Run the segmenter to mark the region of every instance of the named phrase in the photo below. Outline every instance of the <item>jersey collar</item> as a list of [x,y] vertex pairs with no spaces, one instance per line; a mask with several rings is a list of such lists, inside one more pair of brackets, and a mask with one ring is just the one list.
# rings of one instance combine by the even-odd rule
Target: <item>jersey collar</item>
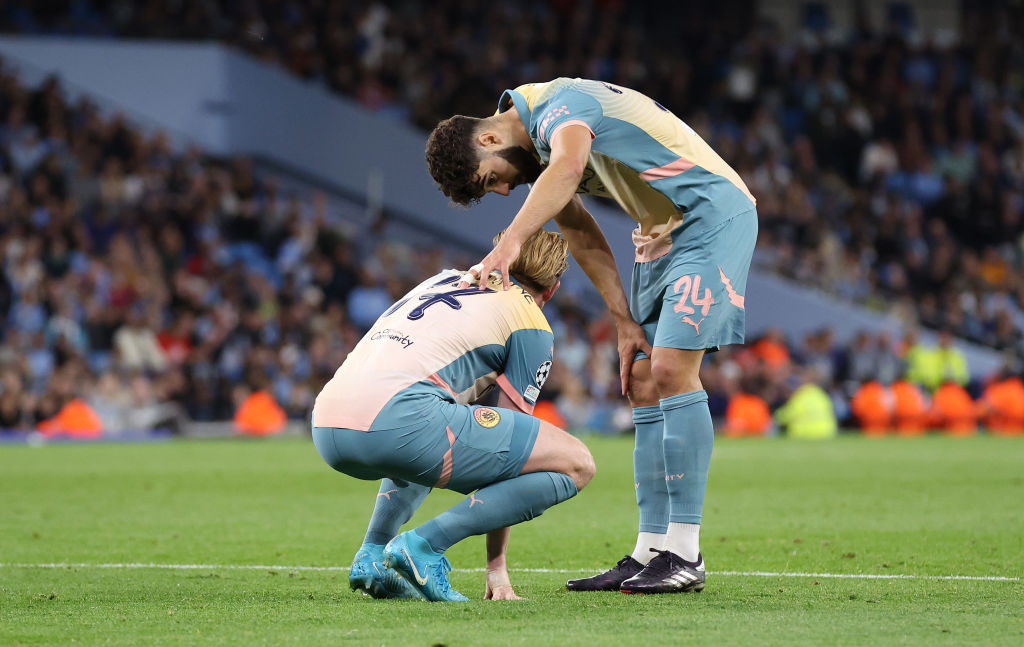
[[531,117],[531,112],[528,106],[527,101],[521,93],[514,90],[505,90],[499,99],[498,110],[499,113],[504,112],[507,108],[509,101],[513,104],[517,111],[518,115],[524,126],[529,132]]
[[[521,288],[525,293],[529,295],[529,293],[523,285],[510,273],[508,277],[510,282],[510,283]],[[529,300],[532,305],[539,311],[543,314],[542,310],[536,300],[531,295]]]

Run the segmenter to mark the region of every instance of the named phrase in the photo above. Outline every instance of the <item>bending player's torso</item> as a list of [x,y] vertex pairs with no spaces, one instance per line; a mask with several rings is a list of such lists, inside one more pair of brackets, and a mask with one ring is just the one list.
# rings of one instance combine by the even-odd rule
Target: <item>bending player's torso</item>
[[647,234],[670,227],[683,218],[714,217],[727,218],[752,208],[755,200],[736,172],[689,126],[656,101],[638,92],[609,83],[582,79],[559,78],[547,83],[528,84],[506,92],[499,103],[499,111],[514,106],[528,130],[543,164],[550,160],[550,140],[560,127],[580,123],[590,129],[594,137],[591,153],[578,192],[612,198],[641,225],[642,233]]
[[368,429],[378,413],[398,392],[422,390],[462,403],[473,401],[493,386],[504,370],[507,357],[506,343],[513,332],[534,328],[550,335],[550,328],[530,295],[517,285],[506,291],[501,290],[500,281],[483,291],[474,286],[462,290],[455,287],[463,274],[454,270],[446,270],[419,285],[385,312],[356,346],[318,397],[313,412],[313,425]]

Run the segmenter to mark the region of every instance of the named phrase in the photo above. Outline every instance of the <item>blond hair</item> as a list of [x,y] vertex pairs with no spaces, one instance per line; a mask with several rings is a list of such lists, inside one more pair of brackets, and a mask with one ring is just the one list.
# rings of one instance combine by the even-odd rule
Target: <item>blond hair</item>
[[[509,271],[517,279],[539,292],[553,286],[568,267],[568,243],[560,234],[540,229],[523,243],[518,257],[510,266]],[[497,245],[508,230],[504,230],[494,237],[493,244]]]

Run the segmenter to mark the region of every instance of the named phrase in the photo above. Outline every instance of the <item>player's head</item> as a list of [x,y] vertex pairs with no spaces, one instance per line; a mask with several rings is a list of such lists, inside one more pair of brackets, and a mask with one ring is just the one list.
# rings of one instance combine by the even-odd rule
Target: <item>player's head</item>
[[506,195],[518,185],[534,181],[541,172],[541,165],[529,150],[513,142],[512,132],[498,116],[481,119],[457,115],[438,123],[427,140],[426,157],[429,172],[443,193],[455,203],[466,206],[476,202],[487,192],[492,191]]
[[[568,267],[568,245],[566,240],[559,234],[541,229],[525,241],[516,260],[509,267],[510,275],[532,294],[538,305],[542,307],[553,295],[560,285],[560,277]],[[493,244],[497,244],[507,232],[503,231],[494,237]]]

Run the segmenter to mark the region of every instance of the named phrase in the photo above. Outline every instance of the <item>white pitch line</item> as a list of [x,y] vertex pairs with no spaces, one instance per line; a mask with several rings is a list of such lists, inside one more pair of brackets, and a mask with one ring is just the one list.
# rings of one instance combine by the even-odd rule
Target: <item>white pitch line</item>
[[768,572],[754,571],[750,572],[738,571],[722,571],[716,572],[708,571],[712,575],[763,577],[793,577],[845,579],[891,579],[936,580],[987,581],[1006,581],[1015,582],[1020,581],[1020,577],[995,576],[931,575],[899,574],[854,574],[834,573]]
[[[128,563],[0,563],[0,568],[30,568],[51,569],[74,568],[117,569],[215,570],[257,570],[280,571],[329,571],[348,572],[350,567],[336,566],[277,565],[186,564]],[[721,576],[817,578],[824,579],[882,579],[984,581],[1020,582],[1020,577],[993,576],[886,574],[817,573],[803,572],[727,571],[708,571],[709,575]],[[564,574],[591,573],[593,569],[510,568],[509,572],[524,573],[541,573]],[[477,573],[484,572],[485,568],[451,569],[463,573]]]

